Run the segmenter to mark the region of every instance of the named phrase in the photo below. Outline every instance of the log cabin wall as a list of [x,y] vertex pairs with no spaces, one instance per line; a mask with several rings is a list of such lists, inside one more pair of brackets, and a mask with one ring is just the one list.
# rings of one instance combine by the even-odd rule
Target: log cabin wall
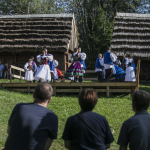
[[54,55],[54,59],[58,60],[59,64],[58,69],[62,70],[66,70],[68,67],[68,52],[73,52],[74,48],[78,46],[78,37],[77,28],[75,23],[74,14],[38,14],[34,15],[1,15],[0,18],[0,60],[2,60],[2,63],[6,63],[18,66],[22,68],[31,56],[35,56],[35,63],[36,61],[36,55],[41,54],[41,50],[45,48],[46,47],[49,53]]
[[150,35],[150,14],[145,14],[127,13],[117,13],[115,19],[114,27],[112,36],[111,45],[112,51],[116,51],[117,55],[120,57],[124,56],[125,53],[129,53],[132,54],[133,58],[134,58],[135,62],[139,59],[141,59],[141,63],[140,80],[150,80]]
[[[3,52],[4,53],[0,53],[0,60],[2,63],[3,64],[8,63],[9,65],[13,65],[23,68],[25,64],[31,56],[34,56],[34,60],[38,66],[38,64],[39,64],[36,59],[36,56],[40,54],[40,52],[21,52],[17,53]],[[49,53],[53,55],[55,60],[58,60],[59,64],[57,68],[61,70],[65,70],[65,68],[64,63],[65,65],[64,54],[67,58],[67,54],[65,54],[62,52],[50,52],[52,53]],[[68,68],[67,65],[66,68]],[[67,60],[66,61],[67,63]]]

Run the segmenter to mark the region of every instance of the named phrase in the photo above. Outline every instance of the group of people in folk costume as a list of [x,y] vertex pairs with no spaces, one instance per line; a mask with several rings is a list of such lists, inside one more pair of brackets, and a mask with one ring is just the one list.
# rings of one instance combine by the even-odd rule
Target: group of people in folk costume
[[[69,55],[69,59],[70,59],[72,63],[68,69],[67,70],[64,77],[60,70],[57,69],[58,64],[59,65],[58,61],[54,59],[53,55],[47,53],[47,49],[44,49],[41,54],[37,56],[37,61],[39,62],[39,66],[37,67],[36,63],[34,61],[34,57],[31,57],[28,62],[24,65],[25,73],[25,79],[27,82],[31,82],[31,81],[35,82],[35,80],[39,82],[47,82],[49,81],[54,82],[54,80],[62,79],[66,78],[71,80],[74,82],[83,82],[84,78],[84,75],[86,67],[85,63],[86,55],[85,53],[81,52],[81,48],[74,48],[74,53]],[[102,59],[102,54],[98,54],[98,58],[96,59],[95,68],[95,72],[97,73],[98,77],[98,82],[104,82],[102,81],[108,82],[113,79],[116,81],[119,81],[119,79],[125,78],[125,81],[136,81],[135,74],[135,66],[134,61],[131,55],[127,53],[124,57],[125,63],[125,67],[126,67],[125,71],[120,67],[121,63],[117,56],[115,52],[111,52],[111,47],[108,47],[106,52],[105,53],[103,58]]]
[[36,63],[32,60],[34,60],[34,57],[31,57],[28,62],[24,65],[25,73],[25,79],[27,82],[31,82],[31,81],[35,82],[35,80],[39,82],[46,82],[50,81],[53,82],[54,80],[58,80],[59,78],[63,79],[64,77],[60,70],[59,71],[56,67],[59,65],[57,60],[54,60],[54,58],[52,54],[48,54],[47,51],[46,47],[42,52],[42,54],[38,55],[37,58],[37,62],[39,62],[39,66],[37,67]]
[[103,58],[102,59],[102,54],[98,54],[98,57],[95,64],[95,72],[97,73],[98,77],[98,82],[103,82],[101,81],[110,82],[108,81],[114,79],[115,81],[119,81],[119,79],[125,78],[125,81],[130,81],[134,82],[136,81],[135,74],[135,66],[134,61],[131,55],[130,54],[126,54],[124,57],[125,62],[125,71],[120,67],[121,65],[121,63],[117,56],[115,52],[111,52],[111,47],[108,47],[106,52],[105,53]]

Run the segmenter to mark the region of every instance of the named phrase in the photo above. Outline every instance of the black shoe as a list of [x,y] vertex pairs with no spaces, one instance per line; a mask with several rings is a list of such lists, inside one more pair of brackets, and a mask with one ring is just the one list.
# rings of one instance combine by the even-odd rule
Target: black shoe
[[84,79],[83,76],[79,76],[79,82],[83,83]]
[[77,79],[75,76],[73,82],[76,82],[76,78]]

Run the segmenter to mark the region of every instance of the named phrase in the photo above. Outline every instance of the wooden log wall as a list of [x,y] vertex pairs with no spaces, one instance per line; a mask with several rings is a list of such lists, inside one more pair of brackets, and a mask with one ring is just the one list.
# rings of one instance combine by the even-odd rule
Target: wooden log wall
[[[9,63],[7,64],[17,66],[23,68],[25,64],[28,60],[31,57],[29,56],[34,56],[34,60],[38,66],[38,64],[39,64],[36,59],[36,56],[40,54],[40,52],[21,52],[15,53],[15,52],[13,53],[7,52],[4,52],[0,53],[0,62],[1,60],[2,64]],[[68,67],[66,63],[67,62],[69,62],[68,57],[67,59],[68,55],[69,54],[62,52],[47,52],[53,55],[54,57],[54,59],[58,60],[59,64],[57,68],[61,70],[65,70],[65,68],[67,69]]]

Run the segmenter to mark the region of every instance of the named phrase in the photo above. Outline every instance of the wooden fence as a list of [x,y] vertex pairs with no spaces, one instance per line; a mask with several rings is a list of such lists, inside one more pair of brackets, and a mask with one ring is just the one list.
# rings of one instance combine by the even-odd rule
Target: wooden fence
[[[25,77],[21,76],[22,72],[25,72],[25,70],[21,68],[11,65],[10,66],[10,83],[12,83],[12,77],[19,79],[20,79],[20,83],[21,83],[21,79],[25,79]],[[15,70],[19,71],[19,75],[12,74],[13,71],[14,73],[14,69]]]

